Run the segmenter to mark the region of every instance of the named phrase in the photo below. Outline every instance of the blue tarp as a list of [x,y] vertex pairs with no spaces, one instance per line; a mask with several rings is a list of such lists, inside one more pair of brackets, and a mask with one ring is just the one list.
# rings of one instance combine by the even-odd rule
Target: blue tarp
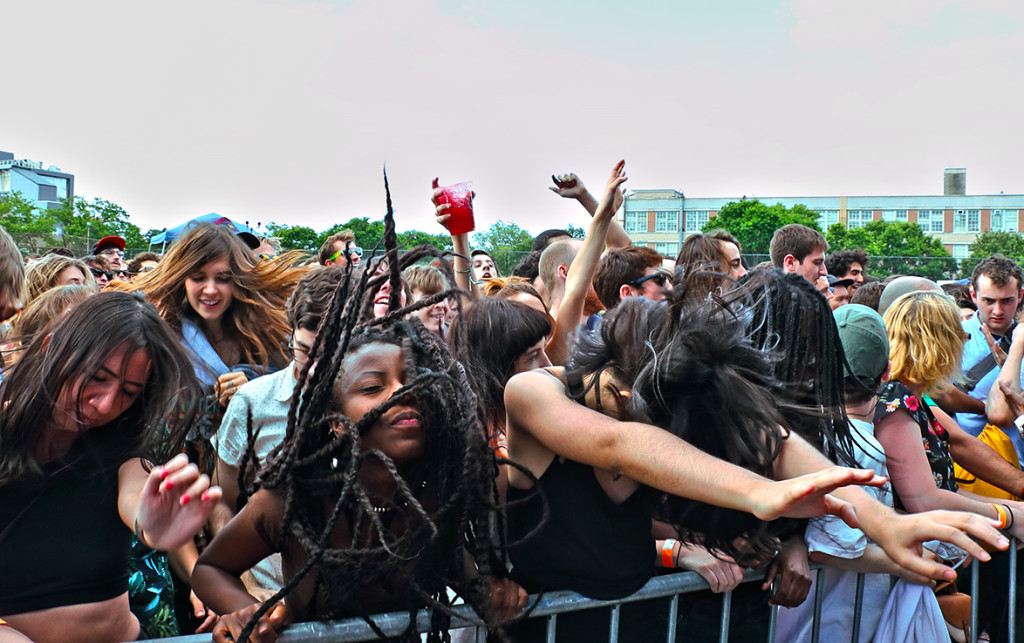
[[210,213],[190,220],[174,228],[168,229],[154,236],[150,240],[150,245],[170,244],[177,239],[190,227],[196,224],[206,222],[216,225],[225,225],[237,234],[244,232],[250,233],[255,237],[259,236],[256,231],[245,225],[233,221],[216,213]]

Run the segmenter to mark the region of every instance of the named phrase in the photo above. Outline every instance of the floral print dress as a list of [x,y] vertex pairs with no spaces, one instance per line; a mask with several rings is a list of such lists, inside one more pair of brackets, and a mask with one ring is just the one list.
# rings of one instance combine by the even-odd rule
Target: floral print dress
[[[936,484],[938,488],[955,492],[958,488],[955,479],[952,459],[949,452],[949,434],[935,417],[928,406],[903,384],[897,381],[888,382],[879,397],[876,408],[874,421],[876,425],[885,418],[899,411],[909,414],[919,427],[924,450]],[[898,494],[894,488],[894,504],[897,509],[904,509]]]

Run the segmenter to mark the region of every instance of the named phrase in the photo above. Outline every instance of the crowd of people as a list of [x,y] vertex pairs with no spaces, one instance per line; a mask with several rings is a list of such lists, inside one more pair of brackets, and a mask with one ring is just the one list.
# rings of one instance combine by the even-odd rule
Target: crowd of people
[[[633,243],[615,219],[627,177],[621,160],[596,198],[575,174],[553,175],[553,193],[579,202],[592,218],[583,240],[555,228],[536,236],[532,252],[506,277],[466,233],[452,235],[451,248],[398,248],[390,199],[379,249],[364,253],[349,230],[329,237],[313,258],[211,223],[192,226],[161,255],[141,252],[126,262],[124,238],[104,237],[86,258],[58,249],[27,261],[0,228],[0,311],[5,321],[0,396],[0,643],[65,641],[114,642],[210,631],[215,641],[271,642],[290,623],[363,616],[381,638],[420,640],[412,625],[401,634],[384,633],[372,615],[430,608],[429,641],[465,636],[451,626],[453,605],[467,603],[495,640],[546,641],[546,619],[532,617],[530,595],[568,589],[596,599],[624,599],[657,575],[685,568],[701,574],[710,589],[681,597],[677,641],[717,639],[724,592],[733,592],[730,641],[764,641],[772,605],[780,606],[777,641],[811,640],[811,562],[821,563],[821,640],[893,641],[933,641],[965,635],[964,574],[979,574],[979,624],[994,642],[1007,638],[1007,548],[1024,538],[1024,398],[1022,391],[1024,272],[999,254],[980,262],[968,283],[939,284],[911,275],[871,275],[871,257],[861,250],[830,252],[821,233],[791,224],[774,232],[769,263],[748,266],[738,239],[724,230],[687,236],[676,258]],[[626,602],[619,615],[619,641],[664,641],[670,613],[666,601]],[[612,617],[608,608],[559,615],[556,641],[595,641],[607,638]],[[438,223],[446,228],[450,208],[435,178],[431,197]],[[765,583],[739,585],[746,569],[765,569]],[[853,607],[861,583],[864,605]]]

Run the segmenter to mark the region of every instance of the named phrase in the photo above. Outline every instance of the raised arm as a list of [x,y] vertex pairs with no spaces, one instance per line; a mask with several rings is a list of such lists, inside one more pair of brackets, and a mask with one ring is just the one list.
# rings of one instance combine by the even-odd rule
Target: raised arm
[[[466,292],[470,293],[473,300],[479,299],[481,295],[479,288],[472,278],[472,268],[468,232],[451,236],[454,254],[453,267],[455,274],[456,286]],[[439,186],[439,179],[435,177],[432,181],[432,193],[431,200],[434,205],[437,222],[447,229],[447,222],[450,216],[447,212],[451,206],[440,202],[442,191]],[[471,193],[471,198],[475,197],[475,193]]]
[[[1024,324],[1018,324],[1013,331],[1011,347],[1001,368],[1000,373],[989,392],[985,405],[986,414],[989,422],[999,427],[1009,427],[1014,425],[1014,421],[1020,414],[1022,410],[1017,404],[1004,393],[1004,389],[1008,389],[1013,392],[1019,394],[1021,390],[1020,376],[1022,360],[1024,356]],[[1018,494],[1020,490],[1012,492]]]
[[933,409],[934,414],[949,434],[951,456],[956,463],[978,478],[1018,497],[1024,496],[1024,472],[1012,465],[990,446],[981,440],[965,432],[950,416],[940,409]]
[[[552,180],[556,186],[548,188],[563,198],[572,198],[577,200],[591,216],[595,215],[599,204],[597,200],[587,189],[581,180],[573,173],[561,175],[552,175]],[[613,220],[609,226],[605,241],[609,249],[621,249],[632,245],[630,237],[618,222]],[[618,211],[624,200],[624,196],[621,191],[617,191],[614,206],[614,211]]]
[[582,246],[573,260],[566,277],[565,292],[557,313],[555,329],[547,349],[548,355],[554,365],[562,365],[568,357],[568,349],[570,337],[579,326],[587,295],[599,266],[606,235],[615,212],[614,201],[620,185],[627,180],[624,168],[626,162],[621,160],[614,167],[605,189],[602,201],[598,206]]

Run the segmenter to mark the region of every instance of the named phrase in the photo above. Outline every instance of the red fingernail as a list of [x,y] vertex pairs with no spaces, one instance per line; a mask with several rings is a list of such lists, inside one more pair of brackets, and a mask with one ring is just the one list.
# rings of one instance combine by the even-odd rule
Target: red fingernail
[[185,505],[189,503],[190,501],[190,496],[187,494],[181,496],[180,501],[180,505]]
[[201,500],[204,501],[208,501],[210,498],[210,496],[208,492],[204,492],[201,497]]
[[174,485],[173,481],[169,480],[166,480],[163,484],[163,490],[168,490],[173,489]]
[[165,479],[170,473],[167,469],[162,467],[160,471],[159,476],[161,480]]

